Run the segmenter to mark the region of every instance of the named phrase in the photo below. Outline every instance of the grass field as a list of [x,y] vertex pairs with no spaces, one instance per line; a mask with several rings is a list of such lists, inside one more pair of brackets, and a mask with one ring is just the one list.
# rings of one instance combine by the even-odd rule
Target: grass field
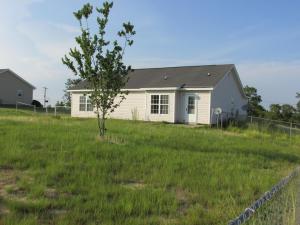
[[293,169],[300,162],[300,139],[296,137],[291,141],[287,136],[263,133],[253,129],[242,130],[233,128],[226,131],[222,131],[206,128],[195,128],[179,125],[111,120],[107,121],[109,141],[100,141],[97,137],[96,121],[92,119],[75,119],[64,117],[50,117],[0,108],[0,224],[26,225],[37,224],[50,224],[79,225],[87,224],[120,225],[206,225],[225,224]]

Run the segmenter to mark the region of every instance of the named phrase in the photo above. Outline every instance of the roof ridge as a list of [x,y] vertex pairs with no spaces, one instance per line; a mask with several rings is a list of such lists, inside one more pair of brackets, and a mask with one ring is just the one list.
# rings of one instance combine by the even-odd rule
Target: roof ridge
[[156,69],[161,69],[176,68],[182,68],[195,67],[199,67],[214,66],[234,66],[234,64],[208,64],[206,65],[198,65],[182,66],[175,66],[159,67],[155,67],[139,68],[133,68],[133,70],[141,70]]

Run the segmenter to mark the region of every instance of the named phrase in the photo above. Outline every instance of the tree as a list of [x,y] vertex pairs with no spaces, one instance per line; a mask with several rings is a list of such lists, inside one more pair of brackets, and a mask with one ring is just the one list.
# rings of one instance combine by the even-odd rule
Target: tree
[[66,84],[65,82],[65,87],[63,99],[65,105],[70,107],[71,105],[71,96],[69,92],[67,91],[71,88],[75,86],[81,82],[83,80],[80,78],[76,79],[67,79]]
[[283,104],[281,108],[283,109],[281,109],[282,113],[282,116],[283,120],[288,121],[290,121],[295,113],[296,113],[296,109],[291,105],[287,104]]
[[278,120],[282,119],[282,113],[281,115],[282,106],[279,104],[271,104],[270,106],[270,110],[269,115],[271,118],[272,119]]
[[[87,80],[90,85],[91,91],[89,95],[92,104],[96,107],[96,111],[99,131],[99,136],[104,137],[106,129],[104,124],[109,113],[113,112],[121,103],[125,98],[127,92],[122,90],[128,80],[128,74],[131,70],[131,66],[126,66],[123,62],[123,57],[127,46],[131,46],[133,43],[132,36],[135,35],[134,27],[130,22],[126,23],[123,23],[123,28],[118,32],[119,40],[109,41],[106,38],[106,30],[109,18],[110,11],[114,3],[105,1],[103,4],[102,8],[96,8],[97,14],[97,23],[98,31],[94,34],[90,29],[88,21],[93,12],[93,6],[89,4],[85,4],[80,10],[74,13],[74,15],[79,22],[81,30],[81,35],[76,37],[75,39],[80,49],[75,48],[70,49],[69,56],[65,55],[62,61],[74,74],[79,76],[82,79]],[[123,45],[118,44],[121,39],[123,41]]]
[[262,100],[261,96],[257,94],[257,89],[253,87],[247,86],[244,87],[244,92],[246,96],[248,99],[248,108],[247,110],[249,115],[254,116],[261,116],[264,114],[265,110],[260,104],[262,101]]
[[62,101],[57,101],[55,105],[56,106],[65,106],[65,103]]

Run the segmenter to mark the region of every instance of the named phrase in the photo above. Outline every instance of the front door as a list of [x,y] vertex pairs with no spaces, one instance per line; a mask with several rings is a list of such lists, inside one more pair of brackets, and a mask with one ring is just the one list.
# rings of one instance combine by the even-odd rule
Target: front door
[[196,123],[196,98],[194,94],[186,94],[185,97],[185,122],[188,123]]

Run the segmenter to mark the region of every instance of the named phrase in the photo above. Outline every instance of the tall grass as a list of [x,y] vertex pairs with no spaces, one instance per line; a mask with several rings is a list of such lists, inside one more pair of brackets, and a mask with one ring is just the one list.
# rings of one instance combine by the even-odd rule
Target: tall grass
[[[191,128],[187,126],[134,121],[109,120],[107,125],[109,138],[105,141],[98,141],[96,123],[95,119],[77,119],[65,117],[50,117],[11,110],[0,109],[0,223],[10,224],[91,224],[158,225],[162,224],[195,225],[224,224],[236,216],[253,201],[291,171],[299,161],[299,150],[298,139],[293,143],[285,136],[274,137],[263,132],[255,133],[251,130],[234,130],[222,131],[205,128]],[[8,176],[14,181],[1,184],[1,174]],[[6,209],[6,213],[1,212],[1,206]]]
[[296,214],[299,213],[297,206],[299,200],[298,191],[300,183],[299,182],[299,176],[294,179],[283,189],[273,198],[259,209],[250,220],[245,223],[247,225],[283,225],[281,224],[288,225],[296,225]]

